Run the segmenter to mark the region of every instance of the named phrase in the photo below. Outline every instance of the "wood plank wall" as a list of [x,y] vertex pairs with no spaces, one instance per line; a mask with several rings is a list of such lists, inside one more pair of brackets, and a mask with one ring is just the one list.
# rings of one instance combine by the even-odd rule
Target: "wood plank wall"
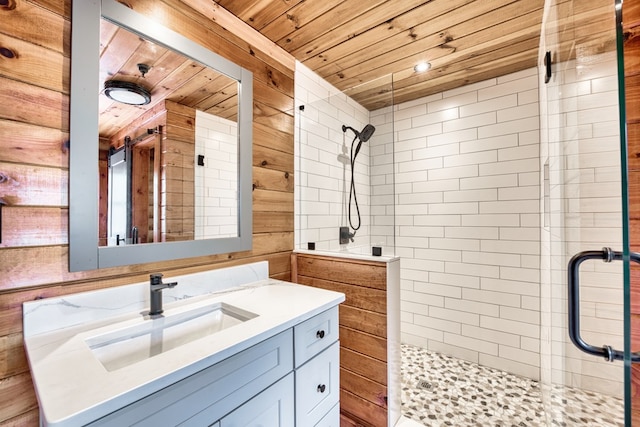
[[292,281],[302,284],[340,292],[346,295],[345,301],[339,308],[340,365],[341,413],[343,426],[379,427],[388,425],[387,396],[388,373],[387,360],[387,326],[386,263],[304,254],[292,254]]
[[183,106],[174,102],[165,101],[167,119],[164,137],[161,144],[160,169],[160,219],[161,241],[166,242],[173,241],[192,240],[195,236],[195,172],[194,168],[195,144],[195,109]]
[[[127,4],[139,12],[161,18],[164,24],[248,69],[254,73],[254,131],[253,176],[254,183],[253,250],[244,252],[76,273],[68,273],[68,173],[71,0],[8,0],[0,3],[0,106],[0,195],[8,204],[3,210],[3,240],[0,244],[0,397],[0,426],[37,426],[38,409],[22,343],[22,301],[148,280],[149,272],[161,271],[169,276],[263,260],[270,261],[270,276],[290,280],[290,254],[293,248],[294,171],[293,118],[293,61],[277,61],[269,51],[238,37],[236,32],[224,28],[177,0],[127,0]],[[192,4],[204,5],[200,0],[188,0]]]
[[[623,29],[625,34],[624,51],[625,75],[625,87],[627,122],[628,170],[629,196],[630,236],[631,251],[640,252],[640,2],[626,1],[623,5]],[[640,351],[640,266],[631,263],[631,345],[632,351]],[[634,426],[640,426],[640,365],[634,364],[631,369],[632,387],[632,421]]]

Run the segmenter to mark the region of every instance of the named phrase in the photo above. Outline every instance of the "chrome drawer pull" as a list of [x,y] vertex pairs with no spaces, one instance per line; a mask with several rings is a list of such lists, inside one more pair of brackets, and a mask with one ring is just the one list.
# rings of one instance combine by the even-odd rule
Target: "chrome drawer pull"
[[318,384],[317,390],[318,392],[323,393],[324,393],[324,392],[326,388],[327,387],[323,384],[319,385]]
[[317,330],[316,337],[320,339],[324,338],[325,334],[325,331],[323,330],[319,330],[318,332]]

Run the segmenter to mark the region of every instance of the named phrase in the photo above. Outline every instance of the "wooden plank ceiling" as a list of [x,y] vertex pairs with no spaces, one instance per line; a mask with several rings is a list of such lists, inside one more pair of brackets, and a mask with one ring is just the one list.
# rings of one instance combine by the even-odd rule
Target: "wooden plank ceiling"
[[[101,24],[100,85],[102,89],[105,80],[119,80],[140,85],[151,93],[151,103],[140,106],[128,105],[111,100],[102,94],[99,99],[99,137],[109,139],[146,111],[151,109],[166,99],[190,107],[234,121],[237,121],[238,103],[238,86],[236,81],[182,55],[143,38],[127,30],[103,20]],[[150,70],[145,74],[141,73],[138,64],[146,64]],[[112,143],[118,145],[118,140]]]
[[[259,0],[251,1],[213,0],[284,49],[305,65],[370,110],[411,100],[479,81],[536,66],[544,0]],[[589,40],[589,46],[597,50],[612,46],[609,40],[598,40],[602,27],[602,20],[611,18],[611,0],[559,0],[557,9],[571,9],[575,18],[557,24],[559,30],[575,33],[574,41],[560,48],[567,51],[557,55],[570,57],[580,39]],[[413,66],[422,61],[431,63],[431,70],[416,74]],[[393,93],[390,85],[393,77]]]
[[[213,0],[221,7],[249,25],[341,90],[370,110],[404,102],[536,66],[544,0],[257,0],[253,1]],[[145,106],[128,106],[100,97],[100,136],[109,137],[164,98],[234,120],[237,113],[237,88],[235,83],[188,59],[105,22],[101,29],[100,83],[107,79],[118,79],[143,84],[151,93],[153,102]],[[549,9],[551,39],[558,40],[554,63],[574,58],[577,51],[582,58],[616,48],[612,30],[612,0],[556,0],[556,6]],[[211,9],[210,0],[179,0],[205,13]],[[414,65],[423,61],[430,63],[431,69],[422,73],[414,72]],[[149,73],[142,77],[137,66],[140,62],[151,66]],[[555,19],[569,14],[571,19]]]

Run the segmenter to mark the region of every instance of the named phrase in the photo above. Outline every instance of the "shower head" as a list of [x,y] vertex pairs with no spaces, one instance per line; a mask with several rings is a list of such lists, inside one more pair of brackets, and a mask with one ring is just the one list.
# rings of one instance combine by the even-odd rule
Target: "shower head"
[[365,142],[367,142],[371,137],[375,131],[375,127],[371,124],[367,124],[360,133],[359,136],[360,141]]
[[349,130],[353,131],[357,138],[362,142],[367,142],[371,137],[375,131],[375,127],[371,124],[367,124],[360,133],[355,129],[349,126],[343,125],[342,127],[342,131],[345,132],[349,129]]
[[[353,161],[355,161],[355,158],[359,152],[361,148],[363,142],[367,142],[371,137],[375,131],[375,127],[371,124],[367,124],[360,133],[353,128],[348,126],[343,125],[342,128],[343,132],[346,132],[348,128],[353,131],[359,140],[358,144],[355,150],[355,154],[353,154]],[[352,145],[352,153],[353,151],[353,143]],[[355,137],[354,140],[355,143]]]

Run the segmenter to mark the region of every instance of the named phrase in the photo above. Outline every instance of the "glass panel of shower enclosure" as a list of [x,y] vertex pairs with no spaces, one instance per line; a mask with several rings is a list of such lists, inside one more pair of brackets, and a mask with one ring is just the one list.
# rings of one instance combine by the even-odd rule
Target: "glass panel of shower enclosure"
[[[620,124],[618,70],[615,0],[547,0],[541,35],[540,76],[542,201],[541,238],[541,387],[547,425],[579,425],[582,413],[596,414],[602,425],[625,425],[625,363],[621,361],[609,362],[604,357],[585,353],[572,344],[568,331],[571,324],[578,327],[583,341],[606,353],[605,344],[623,353],[625,345],[625,291],[628,287],[628,261],[604,262],[602,247],[609,247],[623,258],[628,252],[627,234],[625,140]],[[584,251],[600,251],[603,255],[600,259],[588,259],[579,266],[579,293],[576,307],[569,309],[568,265],[573,256]],[[544,64],[547,51],[551,61],[550,74]],[[569,320],[570,314],[579,314],[579,322]]]
[[393,131],[392,86],[391,75],[377,82],[380,95],[380,109],[370,112],[347,93],[342,93],[302,65],[296,65],[296,186],[295,190],[296,236],[296,249],[311,249],[371,256],[374,246],[382,248],[382,255],[395,256],[394,237]]

